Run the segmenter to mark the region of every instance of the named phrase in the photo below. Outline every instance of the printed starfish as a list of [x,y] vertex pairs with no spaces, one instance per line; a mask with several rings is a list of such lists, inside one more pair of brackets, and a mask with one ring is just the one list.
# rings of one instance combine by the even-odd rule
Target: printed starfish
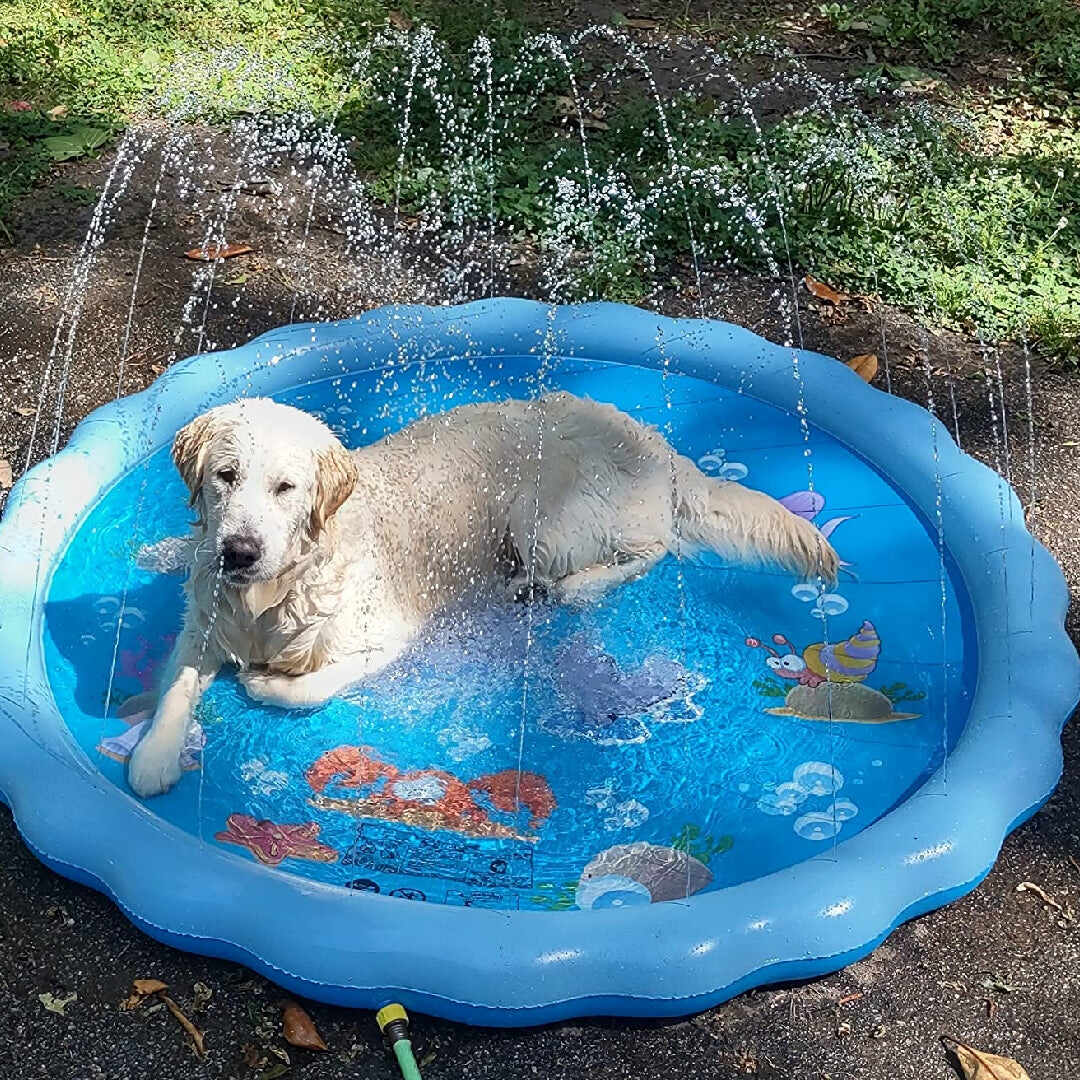
[[313,822],[301,824],[277,824],[267,820],[258,820],[247,814],[232,814],[227,819],[227,830],[216,834],[215,839],[246,848],[262,863],[275,867],[288,857],[299,858],[322,862],[336,862],[339,853],[331,847],[318,841],[319,825]]

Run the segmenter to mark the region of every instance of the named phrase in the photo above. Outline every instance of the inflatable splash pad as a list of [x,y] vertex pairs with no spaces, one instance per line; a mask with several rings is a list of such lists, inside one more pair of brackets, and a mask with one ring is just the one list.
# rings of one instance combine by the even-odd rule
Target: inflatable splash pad
[[[54,869],[110,894],[138,926],[169,944],[246,963],[284,986],[325,1001],[373,1008],[392,999],[418,1010],[477,1023],[532,1024],[579,1014],[670,1015],[695,1011],[756,984],[828,972],[864,954],[900,922],[970,890],[990,868],[1005,834],[1048,798],[1060,772],[1059,731],[1078,696],[1078,661],[1062,627],[1068,593],[1056,564],[1025,530],[1018,500],[998,476],[962,453],[929,412],[871,389],[835,360],[772,345],[728,324],[670,319],[612,304],[571,308],[500,299],[454,308],[385,308],[343,323],[285,327],[239,348],[178,363],[144,393],[110,404],[82,422],[65,450],[18,483],[0,530],[0,787],[29,846]],[[557,388],[611,403],[656,426],[707,473],[769,492],[828,536],[844,565],[830,589],[706,558],[673,559],[586,607],[561,607],[542,601],[447,613],[392,668],[321,709],[288,713],[253,703],[225,672],[200,704],[177,788],[143,804],[128,791],[124,765],[149,716],[144,706],[182,618],[183,543],[191,512],[167,451],[175,430],[205,409],[241,396],[270,396],[321,416],[349,447],[371,442],[419,417],[471,401],[531,397]]]

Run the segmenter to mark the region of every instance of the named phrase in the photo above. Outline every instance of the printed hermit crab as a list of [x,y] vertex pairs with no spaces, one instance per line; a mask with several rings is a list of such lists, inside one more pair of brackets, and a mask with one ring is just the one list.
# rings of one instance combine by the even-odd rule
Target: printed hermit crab
[[768,654],[766,664],[775,675],[813,688],[825,682],[862,682],[871,674],[877,664],[880,653],[881,643],[875,628],[869,620],[865,620],[857,633],[842,641],[834,643],[815,643],[808,646],[799,655],[789,640],[783,634],[774,634],[771,642],[787,651],[782,653],[756,637],[746,637],[747,647],[764,649]]

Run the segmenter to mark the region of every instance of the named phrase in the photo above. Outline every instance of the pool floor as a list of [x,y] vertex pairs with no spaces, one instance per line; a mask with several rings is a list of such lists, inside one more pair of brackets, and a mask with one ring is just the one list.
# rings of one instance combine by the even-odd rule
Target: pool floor
[[[148,805],[169,822],[235,855],[316,880],[428,902],[516,909],[596,908],[662,901],[736,884],[810,858],[829,858],[836,845],[872,823],[932,775],[964,725],[975,675],[965,604],[932,532],[886,479],[835,440],[755,398],[687,377],[566,357],[546,366],[544,385],[610,402],[657,426],[705,471],[768,491],[826,533],[846,565],[836,588],[824,594],[780,574],[729,567],[712,557],[664,561],[653,572],[583,609],[509,603],[446,613],[393,668],[318,711],[286,712],[251,703],[230,673],[218,678],[200,706],[179,786]],[[124,763],[146,714],[125,703],[151,689],[182,618],[181,576],[140,570],[134,558],[144,546],[186,533],[190,519],[184,487],[163,449],[121,479],[86,516],[48,587],[46,650],[54,698],[79,745],[107,779],[125,788]],[[451,361],[331,378],[298,387],[281,399],[322,416],[350,446],[363,445],[417,417],[472,400],[534,396],[538,384],[535,357],[495,361]]]

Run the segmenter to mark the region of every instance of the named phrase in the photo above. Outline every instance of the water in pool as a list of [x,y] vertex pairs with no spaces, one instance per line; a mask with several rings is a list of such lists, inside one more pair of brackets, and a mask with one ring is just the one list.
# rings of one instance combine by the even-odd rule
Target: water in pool
[[[837,588],[824,594],[781,575],[675,558],[588,608],[564,609],[542,602],[446,613],[392,669],[320,710],[290,713],[252,704],[229,673],[217,680],[201,705],[185,759],[189,770],[175,790],[148,805],[165,820],[236,856],[321,881],[428,902],[521,909],[599,908],[670,900],[744,881],[809,858],[830,858],[836,845],[871,824],[932,774],[964,724],[975,667],[962,594],[943,568],[934,533],[884,478],[822,431],[802,432],[796,418],[743,394],[684,376],[565,358],[547,365],[545,385],[606,400],[658,426],[706,471],[765,490],[820,526],[846,564]],[[135,555],[147,546],[185,533],[189,520],[185,491],[163,448],[122,479],[85,517],[48,589],[46,646],[55,699],[81,749],[108,780],[125,787],[124,760],[142,728],[138,696],[151,689],[181,619],[181,574],[140,569]],[[281,399],[322,416],[350,446],[370,441],[420,415],[473,400],[535,394],[536,358],[401,366],[305,384]]]

